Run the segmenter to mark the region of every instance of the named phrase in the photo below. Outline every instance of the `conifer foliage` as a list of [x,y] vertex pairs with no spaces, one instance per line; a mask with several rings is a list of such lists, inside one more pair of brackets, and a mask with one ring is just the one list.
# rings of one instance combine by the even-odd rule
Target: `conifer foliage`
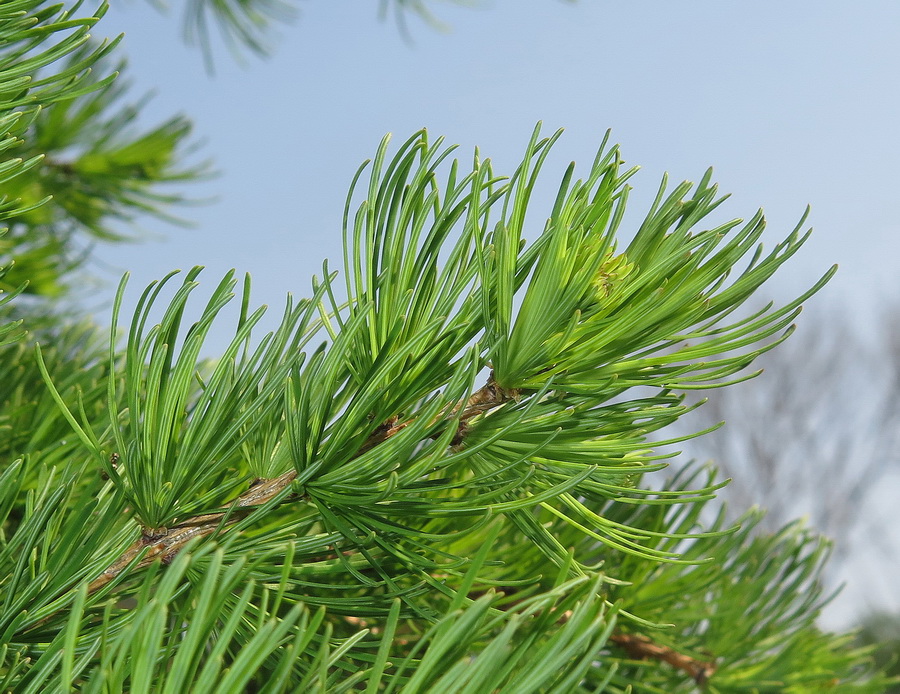
[[[107,342],[98,328],[38,317],[28,303],[14,313],[26,280],[51,295],[69,270],[61,253],[74,232],[114,238],[107,220],[174,201],[155,186],[202,173],[177,163],[188,125],[173,120],[147,133],[130,132],[134,109],[108,116],[115,83],[100,61],[116,43],[88,44],[88,33],[105,11],[19,0],[0,4],[3,214],[10,229],[0,248],[6,268],[0,363],[0,690],[18,692],[466,692],[882,692],[886,683],[848,636],[820,632],[814,621],[825,600],[818,580],[828,543],[798,523],[773,536],[755,534],[756,512],[730,527],[717,509],[715,473],[655,454],[671,424],[688,411],[683,392],[745,379],[753,359],[788,336],[801,304],[828,280],[831,271],[794,302],[748,314],[739,308],[801,246],[808,235],[801,224],[769,252],[759,245],[765,219],[709,222],[722,201],[708,171],[697,184],[663,185],[638,229],[621,229],[632,170],[606,139],[586,171],[565,170],[551,209],[533,209],[532,194],[557,134],[534,133],[516,170],[498,173],[479,153],[466,161],[422,130],[397,147],[386,138],[353,180],[343,218],[344,255],[338,272],[326,267],[303,299],[288,298],[277,327],[261,337],[249,280],[226,275],[199,304],[200,268],[169,275],[141,291],[121,282]],[[203,359],[205,339],[230,304],[239,315],[230,344],[214,361]],[[133,316],[121,309],[130,290],[139,296]]]

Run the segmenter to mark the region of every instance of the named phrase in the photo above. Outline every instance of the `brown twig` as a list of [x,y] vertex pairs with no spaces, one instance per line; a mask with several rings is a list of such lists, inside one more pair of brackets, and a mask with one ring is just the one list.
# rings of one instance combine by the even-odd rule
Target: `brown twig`
[[678,652],[670,647],[658,644],[647,637],[639,634],[612,633],[609,640],[624,649],[630,657],[638,660],[652,659],[664,662],[675,668],[683,671],[692,677],[698,685],[704,685],[716,671],[716,663],[709,661],[701,661]]
[[143,568],[159,558],[165,563],[169,563],[180,550],[191,540],[214,533],[222,524],[223,519],[229,515],[225,527],[230,526],[254,510],[254,507],[264,504],[289,485],[296,476],[296,472],[292,470],[272,479],[258,481],[232,503],[232,508],[229,513],[218,513],[199,515],[183,521],[173,528],[145,529],[142,534],[120,557],[88,585],[89,593],[95,592],[114,579],[146,549],[146,553],[133,568]]

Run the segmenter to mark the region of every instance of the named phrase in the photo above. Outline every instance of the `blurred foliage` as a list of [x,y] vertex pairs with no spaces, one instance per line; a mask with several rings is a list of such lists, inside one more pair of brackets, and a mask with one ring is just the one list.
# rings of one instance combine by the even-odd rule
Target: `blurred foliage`
[[863,646],[873,649],[873,657],[877,667],[890,676],[898,678],[897,682],[885,689],[885,694],[900,694],[900,614],[876,613],[862,620],[857,637],[858,642]]
[[[182,193],[164,193],[159,190],[162,184],[183,183],[209,174],[209,163],[182,164],[194,149],[189,142],[191,124],[180,115],[147,130],[140,127],[141,109],[146,100],[122,105],[129,86],[121,77],[113,81],[99,79],[113,72],[108,63],[100,61],[82,81],[87,93],[53,104],[34,114],[14,153],[35,164],[4,185],[6,197],[19,200],[20,210],[7,216],[9,231],[0,241],[0,259],[13,258],[15,263],[0,282],[0,288],[8,291],[28,280],[27,293],[51,297],[63,295],[90,254],[85,238],[111,242],[135,239],[131,223],[140,215],[151,215],[171,220],[170,207],[188,201]],[[67,67],[83,63],[95,49],[87,42],[66,59]],[[119,63],[118,71],[124,70],[124,63]]]
[[[247,51],[258,56],[266,56],[270,54],[278,25],[292,22],[300,15],[302,3],[298,0],[186,0],[183,4],[183,29],[187,44],[198,46],[202,51],[207,68],[213,70],[216,44],[220,39],[233,57],[240,59]],[[447,4],[476,7],[483,4],[483,0],[378,0],[378,13],[382,19],[392,16],[403,34],[409,36],[408,17],[417,17],[432,28],[447,28],[432,10],[433,5]],[[161,11],[169,11],[169,4],[164,0],[147,0]],[[376,3],[370,0],[372,7]]]

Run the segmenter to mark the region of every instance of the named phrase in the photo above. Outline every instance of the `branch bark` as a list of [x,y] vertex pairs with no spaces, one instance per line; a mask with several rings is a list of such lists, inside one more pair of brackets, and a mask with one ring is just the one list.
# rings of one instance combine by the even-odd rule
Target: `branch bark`
[[671,666],[686,673],[693,678],[698,685],[704,685],[716,671],[716,664],[711,661],[701,661],[690,657],[675,650],[670,647],[659,644],[640,634],[622,633],[615,632],[610,637],[610,641],[625,650],[631,658],[640,660],[651,659],[667,663]]

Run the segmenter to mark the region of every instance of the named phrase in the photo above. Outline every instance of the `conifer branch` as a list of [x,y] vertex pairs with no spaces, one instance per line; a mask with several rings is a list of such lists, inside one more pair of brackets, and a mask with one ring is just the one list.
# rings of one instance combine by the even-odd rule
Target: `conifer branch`
[[[255,481],[248,490],[234,501],[228,512],[205,514],[187,519],[171,529],[146,530],[119,558],[88,586],[88,592],[92,593],[107,585],[143,555],[133,568],[140,569],[159,559],[165,564],[171,563],[179,552],[192,540],[226,529],[273,498],[289,486],[297,476],[296,471],[290,470],[275,478]],[[624,649],[630,657],[639,660],[651,659],[666,663],[690,676],[701,687],[717,670],[713,661],[700,661],[654,641],[644,635],[625,633],[615,630],[608,640]],[[457,431],[450,444],[457,448],[465,438],[469,420],[521,396],[521,390],[504,388],[495,382],[493,371],[487,382],[467,399],[465,405],[454,408],[447,419],[451,419],[461,410],[458,418]],[[413,419],[403,421],[393,418],[377,428],[360,448],[359,455],[383,443],[410,425]],[[346,615],[345,620],[349,623],[368,628],[377,634],[377,628],[369,627],[365,621]]]
[[[89,584],[88,592],[93,593],[105,586],[117,577],[140,557],[133,568],[138,569],[148,566],[158,558],[166,565],[193,539],[210,535],[233,525],[289,487],[297,475],[296,470],[290,470],[274,478],[256,480],[249,489],[234,500],[228,511],[201,515],[187,519],[170,528],[144,528],[141,537],[125,550],[122,555]],[[458,419],[457,431],[450,444],[457,447],[464,438],[468,421],[475,416],[486,412],[519,397],[520,391],[501,387],[494,381],[493,372],[487,382],[467,400]],[[362,454],[394,436],[412,423],[413,419],[400,422],[395,418],[378,427],[360,448],[358,455]],[[452,418],[460,410],[458,406],[448,419]],[[114,462],[119,457],[113,453]]]

